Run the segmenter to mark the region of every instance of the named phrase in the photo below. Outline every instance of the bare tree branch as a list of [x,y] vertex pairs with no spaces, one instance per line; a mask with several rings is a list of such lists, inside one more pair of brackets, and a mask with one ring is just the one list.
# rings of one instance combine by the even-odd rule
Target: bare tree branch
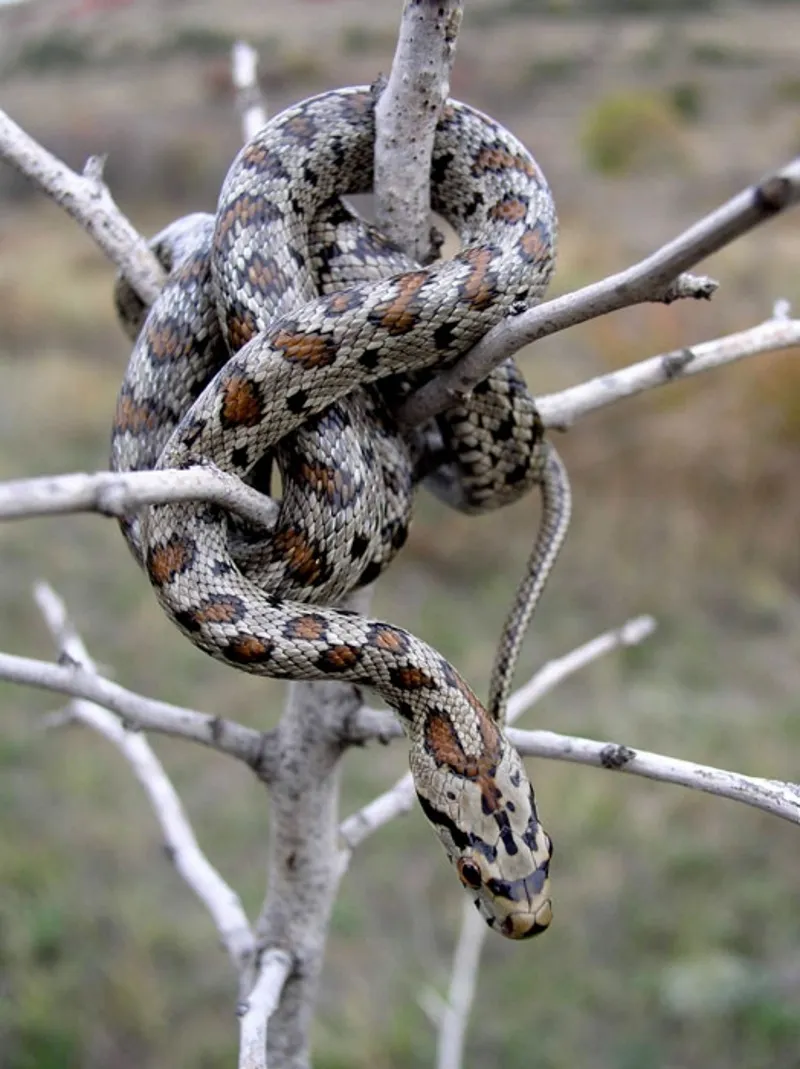
[[650,358],[620,370],[586,381],[575,387],[537,398],[537,406],[546,426],[565,429],[585,415],[638,393],[720,367],[757,354],[794,347],[800,344],[800,320],[773,318],[747,330]]
[[213,502],[266,529],[273,527],[279,510],[276,503],[229,474],[216,469],[196,467],[184,470],[142,471],[124,473],[102,472],[88,474],[80,473],[8,481],[0,484],[0,520],[29,518],[62,513],[95,511],[107,516],[118,517],[139,507],[157,503],[202,499]]
[[492,329],[457,363],[408,398],[397,412],[400,420],[409,426],[429,419],[452,404],[457,397],[473,388],[492,368],[527,344],[590,319],[642,302],[672,300],[684,290],[695,296],[710,296],[714,283],[696,288],[681,282],[676,289],[676,280],[684,272],[745,233],[795,204],[800,196],[800,157],[758,183],[746,189],[645,259],[625,270],[572,293],[543,303],[515,317],[508,317]]
[[275,757],[272,735],[258,732],[232,721],[141,696],[89,671],[84,667],[63,656],[60,665],[0,652],[0,679],[61,693],[95,703],[115,713],[121,720],[123,727],[130,731],[143,730],[189,739],[239,759],[257,771],[261,780],[268,781],[273,772]]
[[[238,974],[250,975],[255,957],[255,939],[239,897],[210,863],[200,848],[177,793],[162,765],[143,734],[126,730],[119,718],[93,702],[77,699],[71,703],[70,711],[72,718],[97,731],[116,746],[129,763],[134,774],[148,796],[163,833],[167,854],[178,872],[209,912]],[[97,668],[68,615],[63,602],[46,583],[37,583],[34,589],[34,596],[61,655],[90,673],[97,675]]]
[[233,84],[237,91],[236,105],[241,117],[243,139],[245,143],[251,140],[265,124],[267,120],[267,111],[257,79],[258,55],[257,51],[244,41],[237,41],[233,46],[231,59]]
[[464,1043],[475,994],[481,953],[489,928],[468,900],[462,904],[462,921],[454,955],[448,994],[439,1014],[437,1046],[437,1069],[462,1069]]
[[272,949],[262,955],[255,984],[240,1009],[240,1040],[239,1069],[268,1069],[267,1052],[268,1024],[278,1005],[292,966],[291,956],[282,950]]
[[658,781],[676,784],[738,801],[800,825],[800,784],[750,776],[727,770],[648,752],[617,743],[603,742],[542,731],[523,731],[511,729],[508,737],[522,754],[566,761],[634,774]]
[[449,93],[449,81],[463,9],[463,0],[405,0],[396,50],[390,76],[376,106],[375,187],[378,226],[386,236],[420,263],[427,263],[439,250],[432,243],[430,224],[430,171],[437,119]]
[[[121,473],[102,472],[47,476],[0,483],[0,521],[64,513],[95,511],[107,516],[119,516],[137,507],[161,502],[204,499],[220,505],[265,530],[273,528],[279,509],[275,501],[220,470],[199,467],[181,471],[174,470]],[[631,396],[756,355],[800,345],[800,320],[788,318],[788,305],[784,313],[744,331],[660,355],[586,381],[574,387],[536,398],[545,426],[564,430],[586,415]]]
[[78,175],[26,134],[9,116],[0,110],[0,156],[35,184],[79,223],[111,261],[118,265],[139,297],[147,304],[152,303],[164,283],[164,271],[144,240],[121,212],[102,180],[102,160],[92,156],[87,163],[83,175]]

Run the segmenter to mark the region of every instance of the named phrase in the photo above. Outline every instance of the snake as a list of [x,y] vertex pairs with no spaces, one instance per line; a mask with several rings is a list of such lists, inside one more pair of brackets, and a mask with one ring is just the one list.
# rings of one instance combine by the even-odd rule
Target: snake
[[[118,398],[112,434],[111,467],[117,471],[206,468],[227,473],[268,494],[279,472],[282,495],[274,529],[260,530],[211,502],[187,501],[151,504],[122,517],[121,530],[168,617],[193,644],[215,659],[248,673],[288,680],[338,680],[373,689],[396,714],[409,741],[409,763],[419,804],[487,925],[510,939],[526,939],[548,928],[552,915],[549,868],[552,851],[522,759],[504,732],[505,706],[521,640],[566,534],[570,512],[569,480],[520,373],[510,359],[423,428],[404,429],[394,415],[399,400],[464,354],[495,325],[540,301],[554,268],[557,225],[552,193],[534,157],[510,131],[467,104],[447,100],[438,119],[431,168],[431,207],[455,229],[462,246],[452,257],[420,266],[358,216],[343,198],[372,190],[376,93],[363,85],[321,93],[275,116],[239,151],[224,180],[216,213],[183,218],[152,241],[169,274],[149,311],[122,281],[116,289],[117,308],[134,345]],[[502,635],[485,706],[448,660],[408,630],[340,606],[350,592],[378,577],[405,542],[414,494],[419,483],[464,512],[482,512],[513,502],[536,485],[544,505],[534,548]]]

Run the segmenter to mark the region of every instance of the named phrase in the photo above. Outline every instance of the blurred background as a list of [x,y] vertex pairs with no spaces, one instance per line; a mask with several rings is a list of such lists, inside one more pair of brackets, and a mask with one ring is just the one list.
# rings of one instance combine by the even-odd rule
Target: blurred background
[[[644,646],[607,657],[548,696],[525,723],[628,744],[766,776],[797,780],[800,731],[800,492],[800,367],[797,352],[768,355],[628,401],[587,419],[558,441],[575,483],[573,530],[524,652],[524,672],[642,611],[656,615],[660,627]],[[541,761],[532,764],[543,815],[555,842],[555,925],[535,946],[488,941],[466,1066],[724,1069],[800,1064],[800,857],[797,828],[732,802],[607,772]],[[561,218],[560,258],[552,293],[565,292],[633,262],[800,149],[800,4],[714,2],[471,0],[467,6],[451,90],[508,125],[532,148],[553,186]],[[233,979],[210,922],[166,861],[152,814],[119,755],[86,730],[41,731],[41,716],[59,704],[55,696],[3,685],[0,691],[0,1065],[5,1069],[221,1069],[234,1063]],[[187,210],[210,209],[240,138],[229,74],[230,44],[242,36],[260,50],[262,86],[271,112],[328,87],[369,81],[390,67],[401,4],[366,0],[186,0],[33,0],[0,8],[0,104],[36,138],[78,170],[89,153],[108,153],[107,178],[120,205],[146,234]],[[0,164],[0,478],[105,468],[113,402],[129,348],[111,313],[112,269],[77,225]],[[423,985],[445,985],[463,900],[423,819],[416,811],[369,841],[355,858],[336,906],[316,1029],[317,1069],[430,1066],[434,1033],[417,999]],[[65,598],[95,658],[129,688],[264,727],[275,721],[283,690],[212,663],[168,626],[112,523],[96,517],[65,517],[0,527],[0,649],[50,659],[50,642],[31,600],[31,583],[47,578]],[[375,610],[433,642],[484,693],[498,631],[536,528],[536,500],[484,520],[461,518],[424,498],[410,543],[377,592]],[[548,392],[649,356],[750,326],[768,317],[776,297],[800,303],[800,216],[790,214],[737,242],[701,267],[723,283],[712,303],[630,309],[547,340],[520,358],[534,391]],[[242,768],[190,745],[155,739],[210,856],[255,914],[264,888],[266,798]],[[406,767],[403,745],[347,757],[344,813],[383,790]]]

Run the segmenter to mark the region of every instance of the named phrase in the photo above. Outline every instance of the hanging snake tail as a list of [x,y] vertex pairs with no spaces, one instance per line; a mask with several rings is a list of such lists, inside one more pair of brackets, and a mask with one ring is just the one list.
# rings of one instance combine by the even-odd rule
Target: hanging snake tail
[[488,703],[488,714],[500,725],[505,722],[508,701],[520,651],[531,619],[566,537],[571,519],[572,499],[569,477],[565,466],[555,448],[546,440],[542,440],[542,447],[546,452],[541,471],[540,488],[542,511],[538,533],[521,582],[514,597],[511,610],[505,622],[491,674]]

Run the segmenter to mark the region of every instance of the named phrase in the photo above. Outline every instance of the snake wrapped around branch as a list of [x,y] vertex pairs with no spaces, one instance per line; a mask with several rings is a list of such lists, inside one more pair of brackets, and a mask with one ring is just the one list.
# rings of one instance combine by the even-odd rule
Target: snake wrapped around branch
[[[119,471],[212,466],[268,493],[276,467],[283,487],[278,519],[272,531],[259,530],[205,502],[158,504],[124,518],[122,529],[168,616],[195,645],[217,659],[251,673],[291,680],[337,679],[371,687],[395,710],[409,739],[411,767],[419,802],[488,925],[510,938],[525,939],[548,927],[551,916],[549,869],[551,850],[522,761],[501,728],[521,639],[567,530],[571,502],[566,472],[544,433],[534,402],[512,360],[499,365],[472,393],[425,427],[404,432],[392,415],[398,397],[462,356],[500,319],[540,300],[554,267],[556,213],[545,178],[527,149],[501,125],[462,103],[447,102],[437,128],[431,174],[432,207],[454,227],[462,242],[455,256],[421,268],[348,208],[342,197],[372,189],[375,98],[368,87],[325,92],[274,117],[240,152],[225,178],[215,216],[189,216],[153,240],[169,271],[168,282],[147,315],[123,282],[117,288],[118,307],[136,341],[119,396],[112,438],[112,466]],[[405,541],[416,484],[421,480],[456,508],[475,513],[506,505],[538,486],[544,503],[538,536],[499,646],[486,707],[445,658],[406,630],[332,605],[379,575]]]

